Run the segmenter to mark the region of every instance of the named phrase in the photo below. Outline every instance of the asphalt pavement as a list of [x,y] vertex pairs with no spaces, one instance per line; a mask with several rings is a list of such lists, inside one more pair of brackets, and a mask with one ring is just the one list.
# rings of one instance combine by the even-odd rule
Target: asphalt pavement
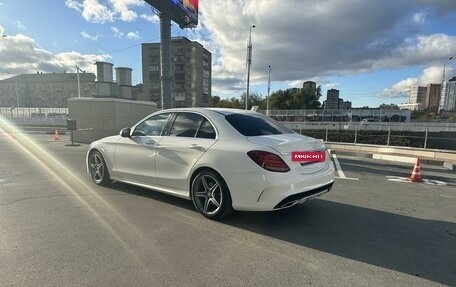
[[332,191],[293,209],[266,213],[238,212],[219,222],[206,219],[195,210],[191,202],[152,191],[115,182],[111,187],[98,187],[91,182],[85,167],[85,155],[88,145],[70,146],[68,135],[62,135],[58,142],[50,135],[11,133],[0,130],[0,286],[428,286],[456,286],[456,173],[437,166],[421,165],[421,173],[425,183],[413,183],[397,180],[411,175],[413,165],[337,155],[334,160],[340,168]]

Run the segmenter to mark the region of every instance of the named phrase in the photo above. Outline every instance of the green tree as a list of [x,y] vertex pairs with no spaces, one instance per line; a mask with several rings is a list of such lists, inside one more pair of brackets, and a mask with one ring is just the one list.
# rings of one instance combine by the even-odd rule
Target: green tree
[[210,101],[212,106],[214,107],[218,106],[218,105],[220,101],[221,100],[219,96],[215,96],[211,97]]
[[243,106],[239,100],[238,98],[233,97],[230,99],[220,99],[218,103],[213,105],[215,106],[213,107],[228,108],[235,108],[239,109],[243,107]]
[[291,110],[296,109],[317,109],[321,107],[321,104],[319,100],[321,96],[321,86],[318,86],[317,90],[299,89],[294,89],[280,90],[271,94],[270,99],[270,109],[287,109]]
[[[266,99],[262,97],[262,95],[258,93],[254,92],[253,93],[249,93],[248,102],[248,107],[250,110],[252,106],[258,106],[258,109],[261,110],[265,110],[266,108]],[[244,92],[241,96],[240,102],[243,104],[243,108],[245,108],[245,99],[246,93]]]
[[312,90],[308,89],[301,89],[293,96],[297,98],[298,106],[300,106],[300,109],[317,109],[321,107],[321,104],[319,100],[321,95],[321,86],[318,86],[317,91]]

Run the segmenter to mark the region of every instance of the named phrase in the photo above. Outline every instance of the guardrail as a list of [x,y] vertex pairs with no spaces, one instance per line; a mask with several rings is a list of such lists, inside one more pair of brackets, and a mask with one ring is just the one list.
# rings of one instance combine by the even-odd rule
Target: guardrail
[[291,122],[281,122],[286,126],[302,134],[325,140],[327,142],[340,142],[356,144],[370,144],[386,146],[401,146],[428,149],[426,148],[435,149],[456,150],[456,124],[447,124],[429,123],[422,125],[418,125],[415,123],[370,123],[366,124],[354,123],[339,123],[327,122],[313,123]]

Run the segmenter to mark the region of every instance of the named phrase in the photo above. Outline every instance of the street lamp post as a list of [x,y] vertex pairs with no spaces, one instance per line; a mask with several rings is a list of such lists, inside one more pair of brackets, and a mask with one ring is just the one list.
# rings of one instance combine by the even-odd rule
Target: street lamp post
[[17,77],[16,75],[15,82],[15,87],[16,103],[16,113],[18,119],[19,117],[19,101],[18,86]]
[[78,66],[79,65],[75,65],[75,66],[77,70],[77,84],[78,98],[82,97],[81,96],[80,81],[79,72],[82,71]]
[[249,40],[247,48],[247,87],[245,99],[245,108],[247,111],[248,107],[249,87],[250,69],[252,57],[252,47],[251,36],[252,28],[255,28],[255,24],[250,27],[249,36]]
[[268,78],[268,82],[267,99],[266,114],[268,117],[269,113],[269,100],[270,92],[271,76],[271,67],[269,64]]
[[[439,106],[439,110],[440,110],[444,109],[446,105],[445,102],[447,100],[446,97],[446,93],[445,76],[445,71],[447,63],[453,59],[453,57],[449,57],[448,61],[447,59],[443,66],[442,78],[441,93],[441,97]],[[444,87],[445,85],[445,89]]]

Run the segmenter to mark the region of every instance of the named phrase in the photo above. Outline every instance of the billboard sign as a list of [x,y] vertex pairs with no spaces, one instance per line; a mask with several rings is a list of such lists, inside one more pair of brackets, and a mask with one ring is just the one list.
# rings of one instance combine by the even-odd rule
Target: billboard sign
[[144,0],[149,4],[162,13],[168,13],[173,21],[178,24],[182,28],[193,28],[197,26],[198,22],[198,4],[199,0]]

